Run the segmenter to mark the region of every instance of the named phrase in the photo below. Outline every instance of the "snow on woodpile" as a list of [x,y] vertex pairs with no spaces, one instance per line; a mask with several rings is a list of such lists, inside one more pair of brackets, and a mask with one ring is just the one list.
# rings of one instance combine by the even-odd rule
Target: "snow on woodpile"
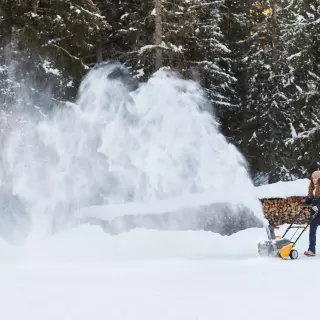
[[275,183],[256,187],[256,192],[257,196],[260,200],[265,199],[270,199],[274,198],[274,199],[294,197],[305,197],[307,194],[310,181],[309,179],[300,179],[295,181],[283,182],[282,181]]

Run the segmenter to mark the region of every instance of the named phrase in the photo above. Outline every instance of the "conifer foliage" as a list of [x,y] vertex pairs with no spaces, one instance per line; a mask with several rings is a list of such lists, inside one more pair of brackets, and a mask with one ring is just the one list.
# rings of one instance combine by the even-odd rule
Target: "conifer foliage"
[[290,95],[294,110],[295,117],[292,123],[292,136],[286,141],[297,159],[296,168],[301,174],[308,172],[311,168],[315,170],[320,167],[320,149],[319,145],[320,137],[320,94],[319,96],[320,85],[320,1],[284,0],[283,15],[283,38],[287,46],[286,58],[290,66]]
[[0,13],[2,17],[1,25],[2,33],[1,41],[3,50],[1,51],[2,63],[9,72],[6,76],[10,77],[10,81],[31,81],[38,85],[52,85],[58,92],[63,89],[66,78],[69,83],[80,78],[92,63],[96,62],[96,57],[98,40],[103,33],[107,32],[109,26],[104,16],[100,15],[96,6],[92,1],[84,0],[31,0],[27,1],[11,0],[6,0],[0,4]]
[[183,77],[197,81],[202,85],[214,107],[223,133],[241,150],[248,161],[253,178],[259,183],[259,177],[265,177],[267,182],[308,176],[312,170],[319,169],[320,139],[319,93],[320,77],[320,0],[94,0],[1,0],[0,5],[0,101],[2,110],[13,108],[17,99],[17,93],[26,83],[32,90],[35,101],[45,98],[50,89],[58,99],[72,98],[83,75],[97,62],[105,60],[116,60],[122,62],[138,80],[145,81],[160,68],[169,68],[180,73]]

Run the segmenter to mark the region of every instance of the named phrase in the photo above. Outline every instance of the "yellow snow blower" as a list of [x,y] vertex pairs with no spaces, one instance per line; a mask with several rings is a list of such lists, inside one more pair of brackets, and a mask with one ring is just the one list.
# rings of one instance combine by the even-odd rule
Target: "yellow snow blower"
[[[269,226],[267,231],[269,240],[265,241],[260,241],[258,244],[258,252],[260,256],[266,256],[279,257],[286,261],[289,257],[294,260],[298,258],[298,252],[295,248],[298,241],[302,235],[308,228],[313,219],[317,216],[318,212],[317,207],[313,207],[310,205],[301,204],[299,212],[295,214],[291,223],[287,228],[285,232],[282,237],[275,237],[275,230],[280,228]],[[306,207],[312,208],[314,213],[311,217],[308,223],[302,225],[300,224],[295,225],[300,215]],[[291,229],[296,230],[290,238],[285,238]]]

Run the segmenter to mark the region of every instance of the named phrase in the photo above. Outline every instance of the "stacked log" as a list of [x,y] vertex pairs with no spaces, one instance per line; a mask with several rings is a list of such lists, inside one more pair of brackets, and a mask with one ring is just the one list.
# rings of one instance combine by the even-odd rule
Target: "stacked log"
[[300,204],[305,201],[305,197],[292,196],[294,197],[283,198],[261,199],[263,207],[264,214],[266,218],[272,226],[277,226],[285,224],[289,224],[292,222],[294,215],[301,211],[300,213],[296,223],[299,224],[303,224],[307,223],[310,218],[310,207],[301,207]]

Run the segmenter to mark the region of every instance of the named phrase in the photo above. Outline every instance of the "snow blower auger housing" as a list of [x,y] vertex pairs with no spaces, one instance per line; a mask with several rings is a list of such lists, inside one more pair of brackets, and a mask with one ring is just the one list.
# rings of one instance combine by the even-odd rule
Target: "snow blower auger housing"
[[[258,244],[258,252],[260,256],[264,256],[279,257],[286,261],[289,257],[294,260],[298,258],[298,252],[295,248],[298,241],[302,235],[308,228],[313,219],[317,216],[318,212],[317,207],[313,207],[310,205],[301,204],[299,212],[295,214],[290,225],[288,227],[282,237],[275,237],[275,231],[278,227],[267,226],[267,231],[269,240],[265,241],[260,241]],[[306,207],[312,208],[315,213],[311,217],[307,224],[302,225],[300,224],[295,225],[295,223],[298,219],[300,215]],[[290,238],[285,238],[291,229],[296,230]]]

